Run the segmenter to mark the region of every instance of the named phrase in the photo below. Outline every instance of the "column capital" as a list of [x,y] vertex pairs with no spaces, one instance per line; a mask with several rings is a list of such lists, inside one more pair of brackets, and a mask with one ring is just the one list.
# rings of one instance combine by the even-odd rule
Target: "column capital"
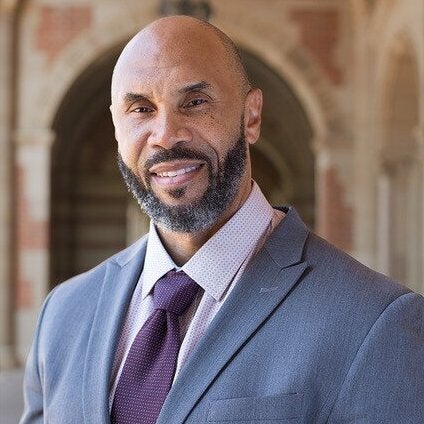
[[415,126],[410,133],[410,138],[407,143],[400,143],[393,145],[387,145],[381,146],[378,152],[378,156],[381,164],[386,171],[395,170],[397,166],[401,165],[405,166],[409,166],[420,161],[424,161],[424,127],[420,126]]
[[27,145],[38,146],[42,146],[48,148],[53,144],[55,137],[55,132],[50,128],[18,128],[14,133],[14,141],[16,145],[21,146]]
[[352,138],[350,137],[332,134],[327,135],[313,138],[311,144],[313,152],[317,155],[326,151],[330,151],[336,154],[342,152],[352,149]]

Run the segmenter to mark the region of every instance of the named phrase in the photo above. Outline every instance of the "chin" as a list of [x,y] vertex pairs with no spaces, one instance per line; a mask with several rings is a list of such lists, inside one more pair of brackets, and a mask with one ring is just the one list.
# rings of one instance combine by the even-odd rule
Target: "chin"
[[196,189],[194,193],[188,186],[171,189],[166,190],[164,195],[158,193],[154,193],[161,201],[170,206],[189,206],[200,202],[204,195],[206,190],[200,191]]

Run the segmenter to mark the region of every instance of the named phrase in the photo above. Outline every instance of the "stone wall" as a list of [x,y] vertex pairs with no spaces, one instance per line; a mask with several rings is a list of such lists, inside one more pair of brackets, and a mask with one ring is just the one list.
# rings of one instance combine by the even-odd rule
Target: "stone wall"
[[[424,96],[417,93],[424,93],[424,6],[422,0],[347,0],[342,2],[338,0],[238,0],[226,1],[214,0],[210,2],[213,13],[211,21],[230,35],[239,46],[254,56],[286,82],[304,110],[313,132],[311,143],[315,161],[315,231],[364,262],[385,272],[390,272],[390,259],[395,253],[386,246],[396,242],[396,233],[388,231],[398,217],[387,212],[387,193],[393,193],[394,181],[385,177],[387,166],[385,143],[388,137],[387,104],[394,86],[402,83],[392,76],[391,68],[397,70],[406,48],[414,68],[417,94],[412,100],[417,116],[412,128],[403,129],[403,133],[411,133],[414,173],[405,184],[412,194],[405,198],[414,224],[404,228],[410,236],[405,249],[405,281],[417,290],[424,291],[423,251],[424,235],[424,201],[422,178],[424,174]],[[152,0],[135,1],[91,0],[66,1],[56,0],[28,0],[2,2],[0,49],[7,61],[0,61],[1,142],[0,159],[2,204],[0,210],[0,255],[1,319],[0,338],[2,363],[10,365],[13,354],[22,362],[27,352],[39,308],[50,287],[51,165],[52,150],[58,141],[54,128],[55,120],[80,76],[125,42],[132,34],[159,15],[159,2]],[[396,48],[399,38],[407,41]],[[399,50],[396,60],[392,60],[395,49]]]

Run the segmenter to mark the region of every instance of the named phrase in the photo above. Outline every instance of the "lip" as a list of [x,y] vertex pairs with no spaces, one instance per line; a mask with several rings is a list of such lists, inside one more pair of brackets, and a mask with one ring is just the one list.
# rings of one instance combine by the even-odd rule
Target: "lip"
[[159,185],[169,188],[172,187],[176,188],[192,180],[204,167],[204,162],[198,161],[173,161],[159,164],[152,166],[149,170],[152,180]]
[[170,173],[175,172],[180,172],[186,169],[193,168],[198,168],[205,163],[201,161],[189,160],[175,160],[177,161],[172,161],[160,163],[153,166],[148,170],[152,174]]

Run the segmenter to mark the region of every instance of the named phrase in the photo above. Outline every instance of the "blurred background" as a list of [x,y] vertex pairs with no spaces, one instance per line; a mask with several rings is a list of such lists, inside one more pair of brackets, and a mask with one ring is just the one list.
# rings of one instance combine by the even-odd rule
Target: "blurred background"
[[424,0],[41,0],[0,0],[0,370],[2,423],[14,422],[21,404],[20,389],[21,369],[26,357],[40,306],[48,292],[58,283],[93,266],[133,241],[147,230],[148,222],[126,191],[116,167],[116,148],[109,110],[109,88],[112,69],[121,49],[136,31],[158,17],[173,14],[186,14],[206,19],[226,32],[238,46],[253,84],[263,89],[265,102],[261,140],[252,149],[254,176],[272,204],[295,204],[306,222],[318,233],[365,264],[395,278],[418,292],[424,292]]

